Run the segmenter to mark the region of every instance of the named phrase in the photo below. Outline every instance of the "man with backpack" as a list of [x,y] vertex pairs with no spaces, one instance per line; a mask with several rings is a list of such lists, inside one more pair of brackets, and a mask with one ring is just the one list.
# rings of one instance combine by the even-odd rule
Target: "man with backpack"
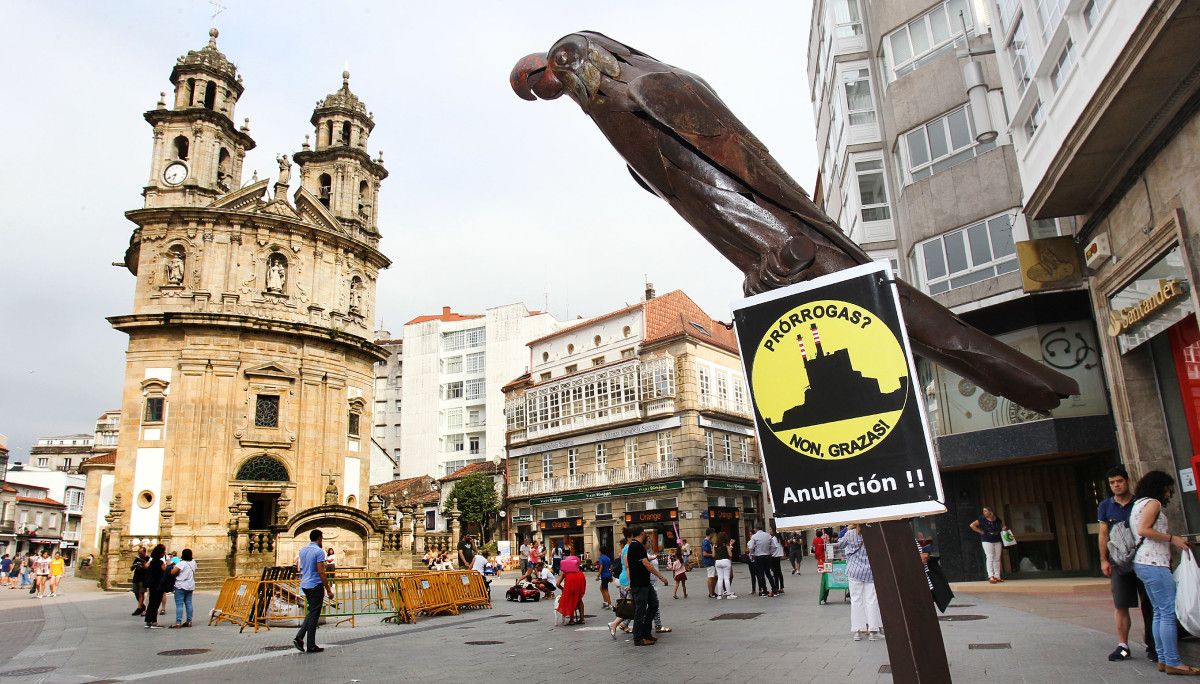
[[[1109,661],[1129,660],[1131,654],[1128,644],[1131,625],[1130,608],[1141,607],[1148,659],[1156,662],[1157,656],[1152,629],[1153,610],[1144,586],[1132,570],[1133,549],[1129,548],[1133,536],[1129,529],[1129,519],[1134,499],[1127,471],[1123,466],[1115,466],[1107,472],[1106,477],[1112,496],[1106,499],[1099,505],[1097,517],[1099,524],[1099,548],[1102,572],[1110,578],[1118,643],[1117,647],[1108,657]],[[1110,559],[1110,539],[1114,542],[1113,547],[1123,557]]]

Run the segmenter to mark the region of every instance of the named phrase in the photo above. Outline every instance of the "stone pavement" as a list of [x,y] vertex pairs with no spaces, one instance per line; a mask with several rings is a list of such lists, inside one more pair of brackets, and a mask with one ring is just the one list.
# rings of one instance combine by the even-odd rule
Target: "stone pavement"
[[[134,605],[130,594],[100,593],[85,582],[68,580],[60,598],[37,600],[20,591],[0,590],[0,620],[6,638],[0,640],[0,682],[75,682],[159,680],[221,682],[387,682],[405,680],[467,682],[645,681],[662,677],[682,681],[892,682],[881,669],[889,660],[884,642],[853,642],[848,635],[848,606],[839,602],[817,605],[816,574],[786,577],[788,594],[772,599],[745,596],[735,601],[714,601],[703,597],[703,575],[692,572],[693,596],[672,601],[669,587],[658,589],[665,623],[675,629],[652,647],[634,647],[625,635],[613,642],[604,625],[611,614],[598,612],[598,585],[590,580],[586,601],[598,615],[582,627],[556,627],[550,602],[515,604],[499,600],[493,609],[420,619],[416,625],[385,625],[367,617],[356,627],[321,627],[317,640],[329,649],[321,655],[300,654],[291,649],[292,628],[239,634],[235,626],[206,626],[216,593],[196,594],[196,628],[184,630],[145,630],[139,618],[130,617]],[[955,682],[1128,682],[1161,677],[1145,659],[1109,664],[1111,611],[1104,605],[1086,604],[1094,629],[1010,605],[1014,594],[990,595],[960,595],[947,614],[960,620],[941,623]],[[735,566],[735,586],[748,589],[744,566]],[[173,602],[160,624],[174,623]],[[188,655],[166,654],[177,649],[200,649]],[[502,597],[503,578],[492,593]]]

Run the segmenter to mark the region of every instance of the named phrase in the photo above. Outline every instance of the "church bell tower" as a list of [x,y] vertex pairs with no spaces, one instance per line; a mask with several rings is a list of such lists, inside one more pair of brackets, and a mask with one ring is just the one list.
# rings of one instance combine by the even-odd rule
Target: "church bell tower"
[[178,58],[170,76],[174,89],[172,104],[168,109],[165,92],[155,108],[143,115],[154,128],[154,144],[150,177],[143,191],[146,207],[207,205],[217,197],[239,187],[244,154],[256,145],[248,134],[248,118],[239,129],[235,124],[234,111],[238,99],[243,93],[242,79],[235,66],[216,47],[218,30],[211,28],[208,45]]

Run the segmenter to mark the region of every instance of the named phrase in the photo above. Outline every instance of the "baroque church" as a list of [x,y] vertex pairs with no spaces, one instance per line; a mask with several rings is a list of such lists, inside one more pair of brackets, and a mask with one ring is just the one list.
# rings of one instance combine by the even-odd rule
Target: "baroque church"
[[[109,509],[83,537],[96,540],[101,584],[110,587],[128,581],[129,560],[139,545],[166,544],[171,551],[192,548],[201,565],[220,575],[255,573],[262,567],[291,563],[313,527],[321,527],[343,566],[381,567],[406,564],[389,534],[395,514],[369,493],[373,365],[387,354],[371,341],[377,275],[391,263],[379,250],[377,192],[388,171],[367,150],[374,117],[350,88],[346,71],[340,88],[318,102],[310,120],[315,132],[290,159],[280,155],[278,178],[242,182],[243,156],[256,145],[245,123],[239,126],[234,111],[244,87],[236,67],[217,47],[218,32],[212,28],[207,46],[179,58],[169,76],[175,92],[143,115],[153,129],[153,149],[143,207],[125,214],[134,225],[123,264],[136,279],[132,312],[107,319],[114,328],[128,335],[119,442],[112,464],[88,472]],[[293,161],[299,181],[293,189]]]

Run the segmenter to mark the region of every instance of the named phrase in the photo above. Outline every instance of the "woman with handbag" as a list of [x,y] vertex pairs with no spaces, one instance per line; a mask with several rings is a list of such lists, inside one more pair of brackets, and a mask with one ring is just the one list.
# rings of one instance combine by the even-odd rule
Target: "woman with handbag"
[[971,523],[970,529],[980,535],[986,563],[989,583],[996,584],[1004,581],[1001,575],[1002,532],[1008,529],[1006,525],[989,507],[983,507],[981,517]]
[[565,625],[584,624],[583,613],[583,596],[586,590],[586,580],[580,569],[580,557],[570,554],[563,558],[560,562],[561,577],[558,583],[558,588],[562,591],[556,609],[563,617],[568,619]]
[[608,626],[612,638],[616,640],[616,631],[619,627],[623,632],[630,632],[628,625],[634,616],[635,608],[630,593],[627,566],[628,534],[623,529],[620,554],[618,554],[620,570],[617,574],[619,598],[614,607],[615,618]]
[[1200,669],[1182,663],[1178,650],[1175,603],[1176,587],[1171,570],[1171,547],[1186,551],[1190,548],[1186,539],[1169,533],[1164,508],[1174,494],[1175,479],[1166,472],[1155,470],[1144,474],[1135,487],[1134,502],[1130,512],[1130,526],[1138,543],[1133,565],[1135,574],[1144,584],[1153,608],[1153,635],[1158,658],[1158,671],[1175,675],[1200,676]]

